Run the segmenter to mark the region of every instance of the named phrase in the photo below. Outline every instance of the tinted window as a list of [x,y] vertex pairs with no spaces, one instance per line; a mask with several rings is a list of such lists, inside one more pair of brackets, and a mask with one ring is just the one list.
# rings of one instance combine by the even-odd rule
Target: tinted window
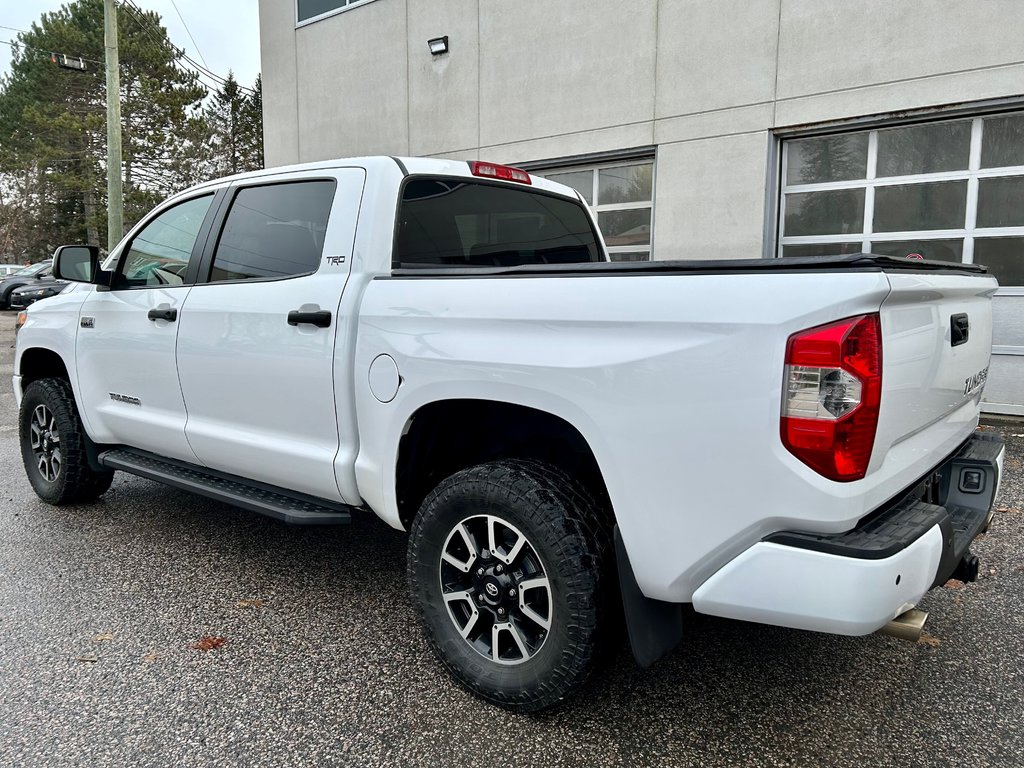
[[235,197],[225,223],[216,251],[210,277],[211,281],[270,278],[280,278],[311,273],[317,270],[323,249],[325,235],[336,184],[330,180],[279,184],[241,189]]
[[583,207],[577,202],[524,189],[444,179],[416,179],[405,185],[399,216],[396,256],[401,267],[422,267],[513,266],[527,264],[558,264],[603,261],[591,223]]
[[181,285],[199,232],[213,199],[213,194],[186,201],[164,211],[151,221],[135,236],[123,261],[117,277],[117,287],[140,286]]
[[297,6],[298,18],[299,22],[336,10],[359,1],[360,0],[298,0]]

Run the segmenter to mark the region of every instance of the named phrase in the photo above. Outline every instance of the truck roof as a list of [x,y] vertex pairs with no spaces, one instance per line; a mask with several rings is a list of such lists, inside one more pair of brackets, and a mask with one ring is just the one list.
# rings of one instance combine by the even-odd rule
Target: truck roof
[[[419,157],[367,156],[359,157],[329,159],[269,168],[222,177],[183,190],[172,197],[211,187],[248,179],[269,178],[297,173],[350,167],[359,167],[371,171],[391,172],[398,170],[403,176],[420,175],[459,177],[470,179],[481,178],[473,175],[469,166],[470,161]],[[530,186],[543,191],[581,200],[579,194],[572,188],[529,173]],[[487,181],[522,188],[523,183],[487,178]]]

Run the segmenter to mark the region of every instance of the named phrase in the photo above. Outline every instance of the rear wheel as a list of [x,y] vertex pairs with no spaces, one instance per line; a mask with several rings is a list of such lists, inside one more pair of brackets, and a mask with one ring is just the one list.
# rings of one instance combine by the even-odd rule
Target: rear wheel
[[610,540],[598,524],[600,511],[584,490],[556,468],[536,462],[500,461],[466,469],[446,479],[425,499],[410,532],[408,566],[411,594],[434,652],[460,683],[482,698],[517,711],[534,711],[554,705],[578,688],[586,679],[598,655],[611,582],[608,577]]
[[50,504],[61,505],[94,500],[108,490],[113,478],[113,472],[93,470],[89,465],[85,447],[85,436],[70,385],[65,379],[50,378],[38,380],[28,385],[23,396],[19,416],[19,430],[23,461],[29,481],[38,496]]

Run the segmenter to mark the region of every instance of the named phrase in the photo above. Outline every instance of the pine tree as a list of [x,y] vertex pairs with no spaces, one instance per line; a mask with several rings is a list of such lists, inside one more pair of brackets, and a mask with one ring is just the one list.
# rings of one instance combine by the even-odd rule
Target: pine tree
[[242,89],[230,70],[224,83],[211,97],[204,114],[208,129],[214,176],[228,175],[263,168],[261,79],[258,75],[254,88],[248,93]]
[[[0,243],[5,250],[37,260],[48,255],[57,244],[73,242],[105,243],[106,239],[106,130],[102,0],[76,0],[43,17],[18,37],[10,74],[0,81]],[[119,15],[120,71],[126,228],[162,197],[181,186],[177,173],[181,137],[190,127],[190,119],[207,92],[195,75],[185,71],[155,12],[141,14],[125,7]],[[85,73],[60,68],[51,62],[47,52],[65,53],[87,59]]]
[[251,94],[244,101],[242,113],[242,140],[245,156],[253,169],[260,169],[264,167],[263,121],[262,96],[262,75],[257,75]]

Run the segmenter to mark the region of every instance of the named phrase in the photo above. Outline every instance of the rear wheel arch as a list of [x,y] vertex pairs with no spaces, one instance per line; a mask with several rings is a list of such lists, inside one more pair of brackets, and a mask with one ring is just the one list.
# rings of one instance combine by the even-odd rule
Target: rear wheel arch
[[562,417],[544,410],[514,403],[477,399],[446,399],[425,404],[412,414],[405,424],[399,444],[395,474],[395,488],[399,517],[403,526],[408,530],[422,502],[444,479],[461,470],[488,462],[514,459],[543,461],[566,473],[586,488],[602,509],[602,522],[610,537],[615,520],[603,475],[592,447],[577,427]]

